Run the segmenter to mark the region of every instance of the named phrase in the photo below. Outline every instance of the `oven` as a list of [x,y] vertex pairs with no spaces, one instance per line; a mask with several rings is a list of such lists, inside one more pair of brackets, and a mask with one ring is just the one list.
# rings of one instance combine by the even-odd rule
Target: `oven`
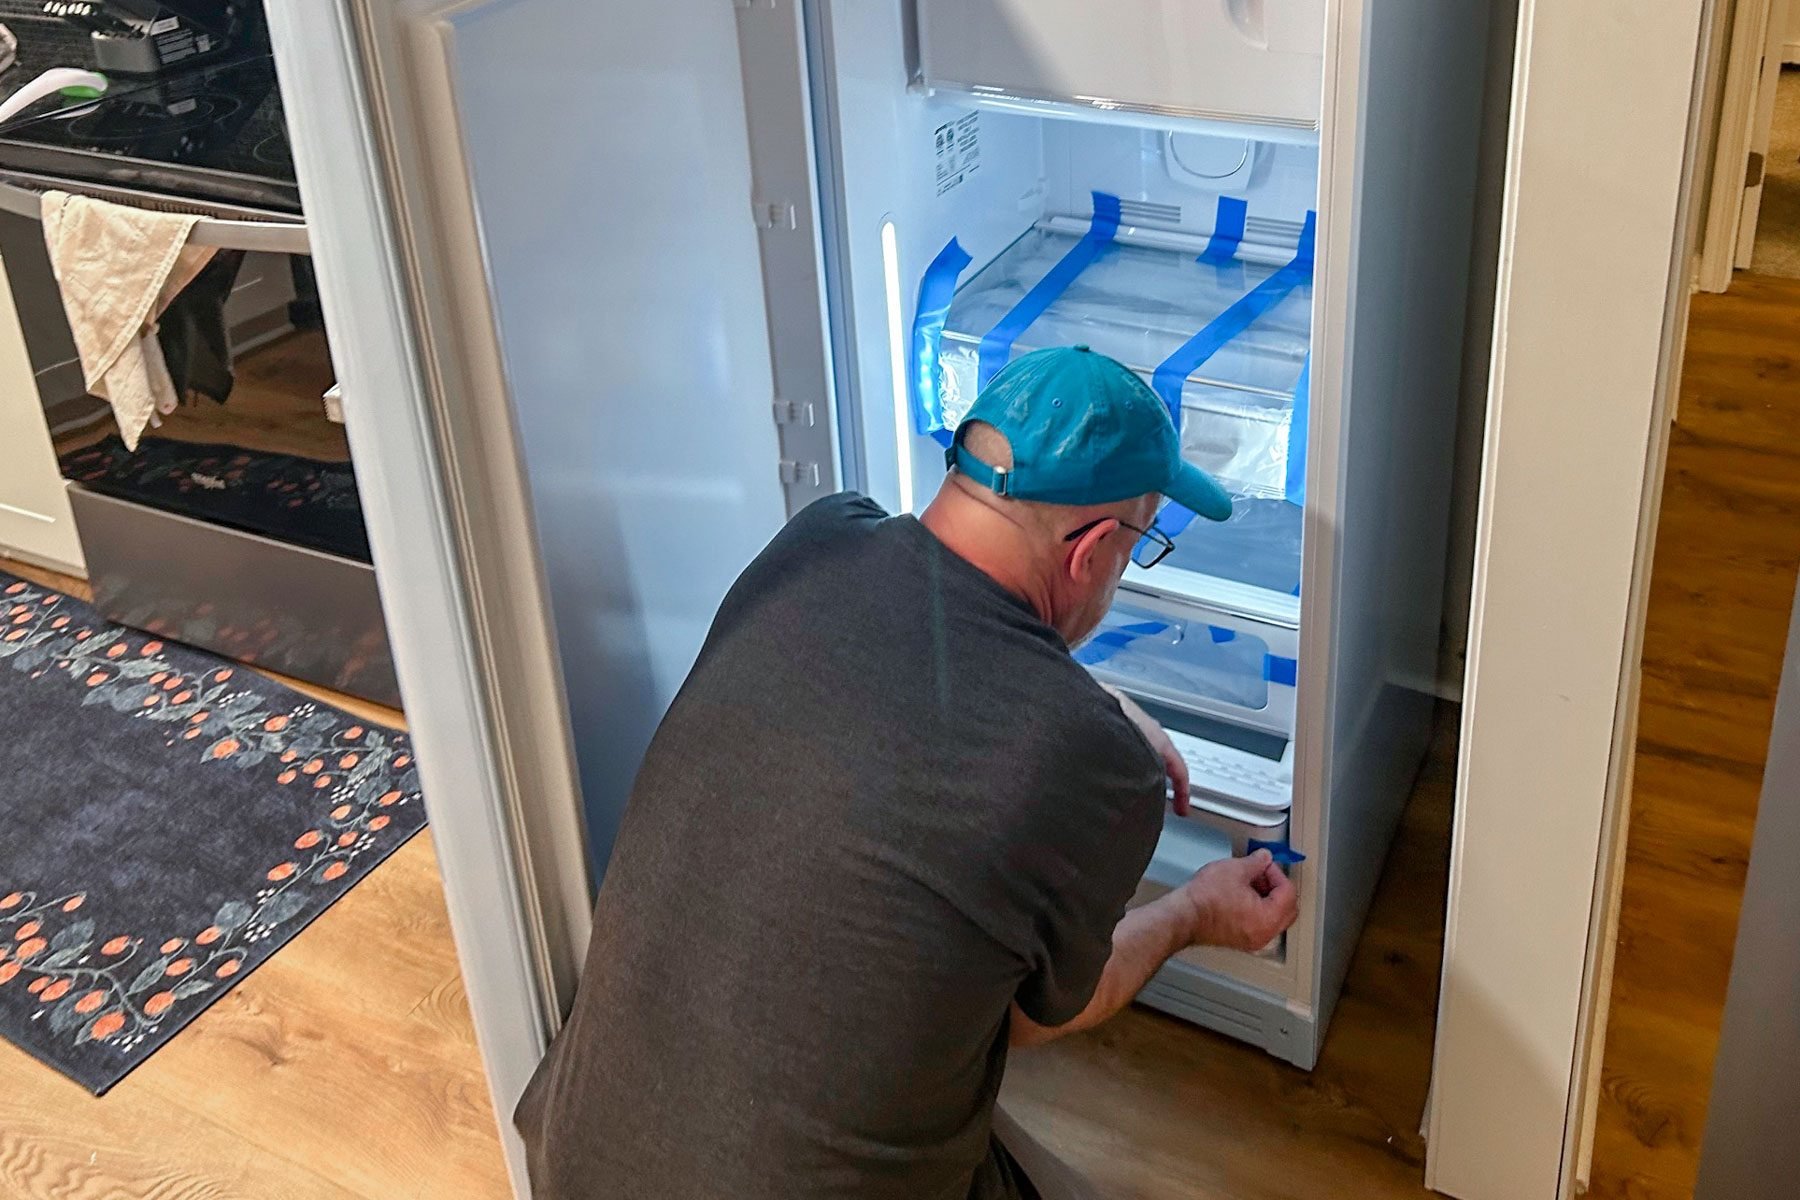
[[[265,54],[253,54],[118,88],[90,103],[63,103],[0,129],[0,242],[43,408],[65,480],[98,608],[115,620],[386,705],[399,702],[349,444],[344,430],[272,68]],[[189,243],[216,247],[215,257],[160,318],[157,336],[182,402],[128,450],[107,404],[88,394],[44,239],[39,196],[49,187],[133,206],[199,214]]]

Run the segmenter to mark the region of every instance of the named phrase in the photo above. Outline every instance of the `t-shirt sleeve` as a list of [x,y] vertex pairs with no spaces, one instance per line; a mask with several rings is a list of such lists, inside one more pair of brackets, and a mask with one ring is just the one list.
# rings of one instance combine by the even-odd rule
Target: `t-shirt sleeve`
[[1065,743],[1066,750],[1047,769],[1047,779],[1061,780],[1046,796],[1047,848],[1055,851],[1044,860],[1055,865],[1041,881],[1039,914],[1029,968],[1014,997],[1026,1017],[1043,1026],[1058,1026],[1076,1018],[1092,999],[1111,954],[1113,930],[1124,914],[1147,867],[1161,827],[1162,767],[1144,740],[1121,716]]

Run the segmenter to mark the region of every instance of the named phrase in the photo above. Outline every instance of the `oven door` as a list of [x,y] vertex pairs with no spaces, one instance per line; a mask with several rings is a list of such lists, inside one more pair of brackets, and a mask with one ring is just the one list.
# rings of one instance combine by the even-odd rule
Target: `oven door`
[[0,174],[0,241],[44,411],[68,491],[97,603],[112,618],[385,703],[398,703],[342,413],[325,399],[335,384],[329,349],[313,285],[304,224],[293,218],[109,189],[80,189],[115,202],[204,214],[191,239],[220,252],[159,320],[158,338],[183,401],[127,450],[107,403],[88,394],[38,220],[39,189],[61,182]]

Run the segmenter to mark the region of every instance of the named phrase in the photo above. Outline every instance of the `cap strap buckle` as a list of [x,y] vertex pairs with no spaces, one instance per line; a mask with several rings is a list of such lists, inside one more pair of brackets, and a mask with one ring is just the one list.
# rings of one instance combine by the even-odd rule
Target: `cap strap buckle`
[[955,469],[974,482],[988,488],[1001,497],[1008,497],[1011,493],[1011,472],[1006,468],[991,466],[965,451],[959,437],[946,451],[946,469]]

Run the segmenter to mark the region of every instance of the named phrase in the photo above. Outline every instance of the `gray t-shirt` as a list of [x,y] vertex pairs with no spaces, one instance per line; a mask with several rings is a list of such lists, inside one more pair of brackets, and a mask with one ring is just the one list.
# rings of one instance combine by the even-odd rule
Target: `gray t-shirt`
[[725,599],[697,661],[646,753],[598,899],[594,935],[572,1017],[527,1091],[518,1113],[539,1198],[593,1197],[638,1200],[982,1200],[1035,1194],[989,1131],[1005,1062],[1010,1001],[1042,1025],[1066,1023],[1087,1006],[1109,955],[1111,934],[1147,864],[1160,829],[1164,781],[1158,757],[1112,699],[1072,660],[1062,639],[1027,607],[908,516],[890,518],[868,498],[840,494],[798,514],[741,576]]

